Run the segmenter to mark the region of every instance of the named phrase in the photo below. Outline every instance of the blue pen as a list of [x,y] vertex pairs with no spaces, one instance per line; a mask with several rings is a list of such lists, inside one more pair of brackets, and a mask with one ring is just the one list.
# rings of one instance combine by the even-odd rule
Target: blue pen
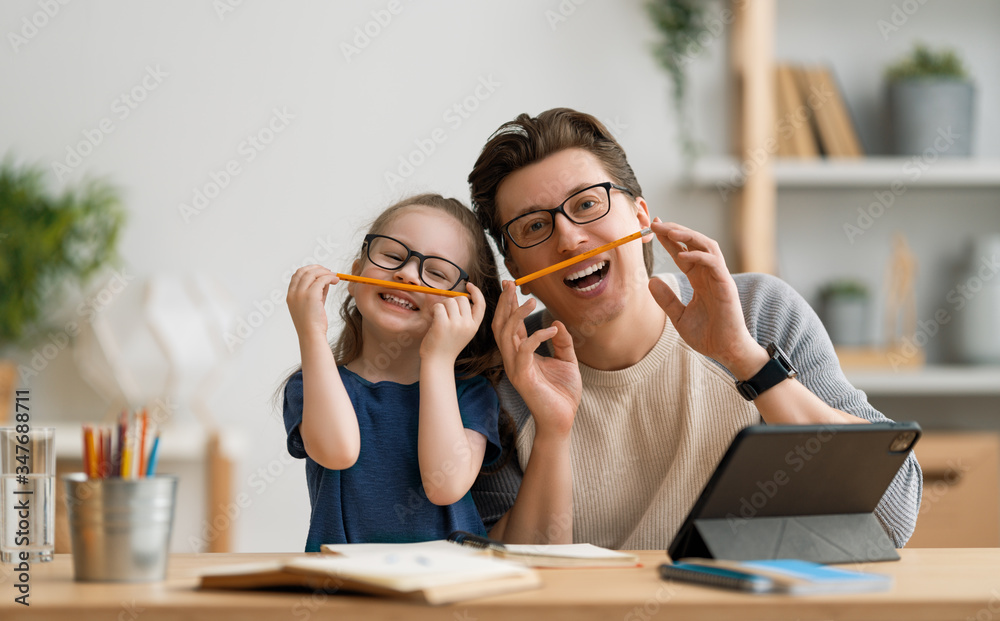
[[147,477],[154,476],[156,467],[158,454],[158,449],[160,438],[159,432],[157,432],[149,456],[147,469],[145,475]]

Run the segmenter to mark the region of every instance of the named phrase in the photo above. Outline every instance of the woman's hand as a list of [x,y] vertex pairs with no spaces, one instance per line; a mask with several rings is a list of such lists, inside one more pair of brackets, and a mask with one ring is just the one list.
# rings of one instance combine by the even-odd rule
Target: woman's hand
[[338,284],[339,278],[331,270],[319,265],[310,265],[298,269],[293,275],[290,281],[286,301],[292,320],[300,339],[320,337],[325,343],[328,326],[328,321],[325,304],[329,286]]
[[431,308],[432,315],[431,326],[421,342],[420,355],[422,360],[438,359],[453,365],[461,351],[474,337],[485,315],[485,300],[480,289],[471,283],[467,283],[469,296],[446,297]]
[[[505,281],[492,324],[493,331],[501,353],[506,373],[512,384],[522,397],[535,419],[537,438],[540,433],[569,434],[582,396],[582,383],[572,338],[566,328],[560,321],[554,321],[549,328],[538,330],[528,337],[524,320],[534,309],[536,300],[530,299],[519,307],[514,282]],[[535,353],[538,345],[552,339],[554,357],[545,357]]]
[[717,243],[709,237],[675,223],[665,223],[656,218],[651,226],[658,239],[671,255],[677,265],[688,278],[694,295],[686,307],[666,283],[656,278],[650,280],[649,288],[657,303],[662,307],[685,342],[698,352],[720,362],[739,379],[751,378],[768,360],[766,352],[751,336],[746,326],[737,288]]

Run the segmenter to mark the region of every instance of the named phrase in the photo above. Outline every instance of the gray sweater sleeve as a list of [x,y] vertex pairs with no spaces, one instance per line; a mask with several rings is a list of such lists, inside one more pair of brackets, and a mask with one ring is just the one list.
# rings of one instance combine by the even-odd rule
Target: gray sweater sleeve
[[[804,299],[789,285],[776,277],[760,274],[736,274],[735,278],[748,330],[758,343],[764,345],[774,341],[785,351],[799,372],[798,379],[815,394],[832,407],[873,422],[890,422],[887,418],[867,401],[865,393],[853,387],[844,375],[828,335],[817,315]],[[922,472],[912,452],[905,461],[876,508],[875,515],[896,546],[903,547],[913,533],[922,494]],[[692,297],[693,291],[687,279],[679,273],[682,301],[686,304]]]

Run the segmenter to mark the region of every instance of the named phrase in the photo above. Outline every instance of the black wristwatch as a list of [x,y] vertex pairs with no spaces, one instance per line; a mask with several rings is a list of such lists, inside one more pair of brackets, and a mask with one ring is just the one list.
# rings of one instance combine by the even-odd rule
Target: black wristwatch
[[773,342],[767,345],[767,352],[771,358],[757,374],[745,381],[736,381],[736,387],[738,391],[746,400],[751,401],[764,392],[786,379],[797,377],[798,372],[792,365],[783,351],[778,345]]

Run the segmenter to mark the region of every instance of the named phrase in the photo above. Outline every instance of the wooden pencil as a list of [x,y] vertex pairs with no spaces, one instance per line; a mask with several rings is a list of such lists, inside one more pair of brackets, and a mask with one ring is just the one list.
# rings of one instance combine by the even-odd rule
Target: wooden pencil
[[542,269],[515,280],[515,285],[519,286],[523,284],[587,259],[596,255],[652,233],[652,229],[648,227],[639,231],[614,241],[561,262]]
[[358,276],[347,274],[337,273],[338,278],[349,281],[380,286],[394,289],[419,292],[452,297],[465,296],[470,295],[465,292],[452,291],[423,286]]

